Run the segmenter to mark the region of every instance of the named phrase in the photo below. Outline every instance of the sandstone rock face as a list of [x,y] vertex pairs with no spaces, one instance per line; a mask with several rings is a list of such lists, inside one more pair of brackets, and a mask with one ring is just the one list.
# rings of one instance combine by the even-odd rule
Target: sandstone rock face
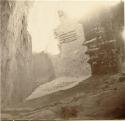
[[[57,76],[70,76],[77,77],[82,76],[91,75],[91,68],[89,64],[87,62],[89,58],[89,56],[84,53],[87,51],[87,47],[82,45],[85,40],[84,35],[84,33],[82,25],[75,21],[70,19],[67,17],[63,17],[64,15],[61,15],[61,22],[59,26],[55,29],[55,35],[59,42],[60,54],[54,57],[52,57],[53,64],[55,68],[56,77]],[[60,13],[62,14],[62,12]]]
[[[2,104],[8,106],[6,105],[10,103],[8,102],[13,102],[13,103],[17,102],[22,101],[25,96],[30,92],[32,87],[30,87],[29,83],[31,83],[30,74],[31,60],[32,46],[31,39],[30,35],[27,30],[27,15],[29,7],[29,3],[25,1],[21,2],[17,1],[3,0],[5,1],[1,1],[1,31],[2,37],[1,35],[2,40],[0,44],[1,46],[2,51],[1,56],[2,56],[1,65],[1,74],[2,100]],[[28,85],[28,89],[27,87]]]

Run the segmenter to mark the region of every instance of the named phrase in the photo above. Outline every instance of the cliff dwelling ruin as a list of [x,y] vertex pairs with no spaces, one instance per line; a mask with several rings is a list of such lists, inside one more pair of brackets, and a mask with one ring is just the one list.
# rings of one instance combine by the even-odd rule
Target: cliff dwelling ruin
[[124,10],[124,2],[122,1],[97,2],[73,1],[31,1],[23,0],[25,1],[11,0],[2,0],[0,3],[0,48],[1,81],[1,120],[7,120],[26,119],[30,120],[55,119],[73,119],[77,120],[96,119],[125,119],[125,44]]

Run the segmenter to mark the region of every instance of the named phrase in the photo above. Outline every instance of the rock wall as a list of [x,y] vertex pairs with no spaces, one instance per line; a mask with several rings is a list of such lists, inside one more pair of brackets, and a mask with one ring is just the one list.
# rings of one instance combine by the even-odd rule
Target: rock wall
[[[29,83],[31,83],[30,73],[31,63],[31,58],[32,48],[31,37],[27,30],[27,20],[28,10],[30,6],[30,3],[25,1],[19,1],[3,0],[5,1],[1,1],[1,22],[2,24],[1,28],[2,40],[0,43],[2,51],[1,56],[2,56],[1,65],[1,78],[2,98],[2,106],[6,106],[9,104],[22,101],[29,93],[31,91],[32,87],[30,87]],[[28,89],[27,87],[28,85]]]
[[98,14],[98,16],[92,17],[90,18],[83,24],[84,28],[86,41],[84,43],[88,48],[87,53],[90,57],[89,61],[88,61],[90,64],[92,69],[92,73],[95,74],[115,73],[123,71],[122,70],[125,56],[125,51],[124,46],[125,48],[124,41],[122,35],[122,33],[124,25],[124,4],[125,3],[121,2],[118,4],[110,8],[106,9]]
[[55,35],[59,42],[60,54],[54,57],[52,57],[53,64],[55,68],[56,77],[57,76],[70,76],[77,77],[82,76],[91,75],[91,68],[89,64],[87,62],[89,58],[89,56],[84,53],[87,51],[87,47],[82,45],[85,39],[84,37],[84,33],[82,25],[80,24],[76,21],[72,20],[68,18],[62,19],[64,19],[60,24],[55,30]]
[[51,60],[48,55],[49,54],[47,54],[43,52],[39,53],[34,53],[32,57],[32,76],[33,74],[32,79],[33,79],[35,83],[35,87],[37,87],[37,86],[45,83],[49,81],[52,81],[55,77],[54,67],[53,66]]

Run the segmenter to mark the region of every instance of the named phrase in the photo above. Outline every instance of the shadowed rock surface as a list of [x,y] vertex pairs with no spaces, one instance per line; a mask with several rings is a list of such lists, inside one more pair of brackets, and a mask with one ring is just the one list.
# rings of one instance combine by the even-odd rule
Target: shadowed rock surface
[[10,113],[13,118],[30,119],[80,119],[124,119],[125,117],[125,96],[124,98],[125,90],[125,76],[121,82],[121,79],[119,78],[123,77],[119,74],[115,74],[113,75],[108,75],[94,76],[80,83],[77,86],[67,90],[57,92],[50,95],[26,102],[17,106],[17,104],[15,108],[13,106],[13,112],[17,110],[15,109],[20,109],[24,110],[25,109],[30,109],[25,112],[21,113],[21,111],[15,115],[12,112]]
[[40,52],[42,53],[33,53],[32,58],[32,80],[34,80],[35,86],[36,87],[40,85],[48,82],[53,80],[54,78],[55,80],[55,74],[53,65],[50,58],[48,54],[44,52]]

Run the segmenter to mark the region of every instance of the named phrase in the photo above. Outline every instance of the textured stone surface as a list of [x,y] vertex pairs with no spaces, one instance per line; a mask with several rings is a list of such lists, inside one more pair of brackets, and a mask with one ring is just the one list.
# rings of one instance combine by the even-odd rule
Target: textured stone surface
[[[31,91],[31,88],[29,84],[31,80],[30,79],[31,56],[32,48],[31,39],[30,35],[27,30],[27,15],[30,3],[29,5],[28,2],[23,1],[23,2],[16,1],[4,0],[5,1],[1,1],[1,21],[2,27],[1,25],[2,39],[1,44],[2,52],[1,54],[2,58],[1,63],[2,61],[1,68],[1,73],[2,79],[1,83],[2,91],[2,104],[4,104],[7,106],[8,103],[11,102],[15,103],[16,102],[22,101],[27,94]],[[28,85],[28,88],[25,87],[25,85]]]
[[[2,25],[1,29],[2,35],[2,40],[0,46],[2,45],[2,52],[1,54],[2,58],[1,62],[2,76],[2,102],[7,106],[8,102],[12,102],[16,105],[11,107],[9,111],[5,110],[2,114],[3,119],[44,119],[125,119],[125,82],[124,75],[117,74],[111,75],[95,75],[86,80],[81,82],[76,86],[69,89],[53,93],[53,94],[42,97],[38,99],[25,102],[17,105],[15,102],[19,102],[23,100],[27,95],[29,95],[32,89],[32,84],[31,84],[33,80],[30,78],[34,75],[30,71],[32,67],[31,64],[31,41],[29,33],[28,34],[26,24],[27,6],[28,4],[25,2],[16,2],[6,0],[2,2],[2,16],[1,14],[2,21]],[[67,53],[72,57],[73,54]],[[72,71],[72,67],[68,72]],[[55,60],[55,66],[57,63]],[[59,69],[60,67],[59,63],[58,65]],[[29,109],[26,112],[26,108]],[[77,56],[77,50],[74,54],[76,53]],[[66,50],[69,52],[71,50]],[[64,67],[66,68],[68,64]],[[67,69],[65,72],[67,73]],[[73,70],[73,74],[75,73]],[[71,45],[66,45],[69,46]]]
[[38,116],[40,120],[41,119],[90,119],[125,119],[125,96],[124,98],[125,90],[125,81],[120,82],[121,75],[119,74],[115,74],[117,75],[109,75],[93,76],[86,80],[80,83],[76,86],[70,89],[54,93],[55,94],[48,95],[38,99],[29,101],[24,103],[18,107],[24,108],[24,109],[29,107],[32,109],[22,114],[21,113],[14,115],[13,116],[14,119],[20,119],[18,118],[25,119],[37,119]]
[[[52,60],[55,70],[56,75],[57,77],[62,76],[70,76],[77,77],[85,75],[90,75],[91,73],[91,68],[89,64],[87,62],[89,58],[89,56],[84,53],[87,51],[87,47],[86,47],[82,45],[85,40],[84,36],[84,32],[81,24],[80,24],[75,21],[68,19],[70,18],[65,18],[61,24],[60,22],[60,24],[55,31],[56,35],[57,33],[57,38],[59,42],[60,54],[56,56],[51,56]],[[65,39],[62,39],[63,38]],[[72,41],[69,41],[70,40]]]
[[97,74],[112,73],[121,72],[123,67],[123,64],[125,60],[125,45],[124,40],[121,33],[123,32],[124,24],[124,2],[118,2],[120,3],[116,5],[109,8],[108,7],[95,16],[94,17],[92,16],[85,22],[83,22],[83,24],[85,32],[85,36],[86,40],[84,44],[85,45],[89,48],[88,49],[87,54],[88,54],[90,58],[88,62],[90,63],[92,72],[93,74]]
[[21,1],[16,1],[6,0],[1,2],[0,2],[2,6],[1,9],[0,15],[2,19],[0,19],[1,20],[0,27],[1,25],[0,33],[2,34],[0,44],[2,52],[0,56],[1,61],[1,76],[2,82],[1,80],[2,94],[2,106],[6,106],[7,107],[9,105],[18,103],[22,101],[29,95],[30,95],[34,88],[41,84],[46,83],[44,82],[50,81],[55,78],[54,70],[51,61],[48,56],[47,54],[43,53],[36,54],[32,54],[32,45],[31,36],[27,30],[27,19],[30,7],[31,7],[32,3],[33,2]]

